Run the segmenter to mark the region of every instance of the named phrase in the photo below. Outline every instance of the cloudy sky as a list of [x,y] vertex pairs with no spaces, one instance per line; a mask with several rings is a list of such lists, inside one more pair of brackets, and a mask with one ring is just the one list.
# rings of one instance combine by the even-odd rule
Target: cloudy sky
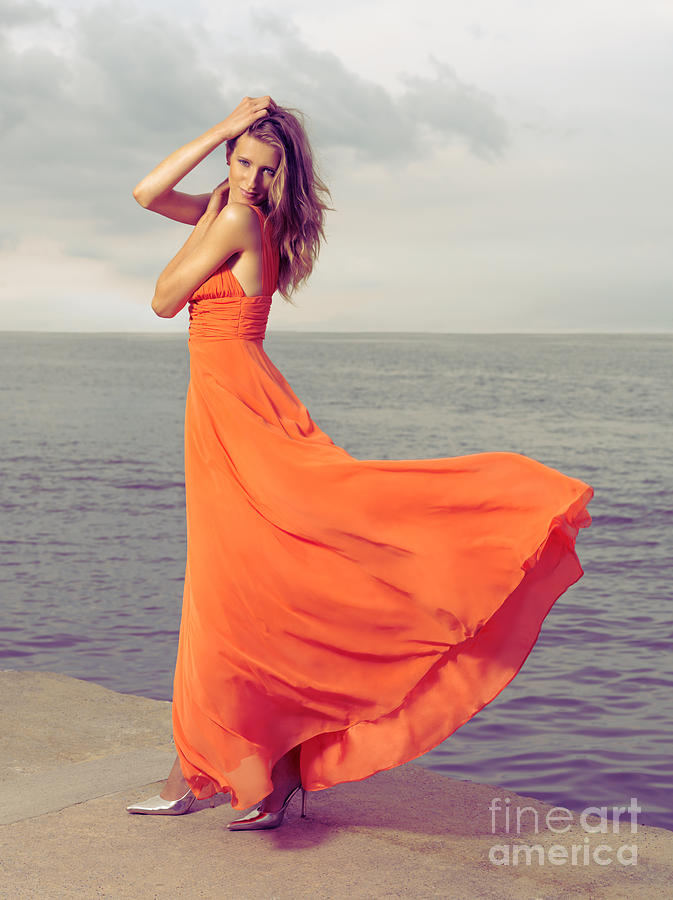
[[[668,0],[471,0],[361,0],[234,3],[227,0],[141,0],[134,2],[0,0],[0,147],[4,208],[0,226],[0,296],[2,328],[12,330],[185,332],[187,309],[170,321],[156,317],[149,307],[157,274],[189,234],[188,228],[141,209],[132,198],[132,188],[160,159],[226,116],[244,95],[270,94],[279,103],[304,110],[321,171],[331,188],[335,210],[328,217],[328,241],[312,278],[291,307],[275,296],[269,329],[341,331],[670,331],[672,327],[673,2]],[[223,147],[183,181],[182,189],[206,192],[227,175]]]

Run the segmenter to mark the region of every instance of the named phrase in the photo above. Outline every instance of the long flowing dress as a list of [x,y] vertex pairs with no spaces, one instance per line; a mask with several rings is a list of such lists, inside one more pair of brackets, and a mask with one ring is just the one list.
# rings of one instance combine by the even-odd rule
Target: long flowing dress
[[234,810],[254,805],[272,791],[271,771],[278,758],[300,743],[301,782],[310,791],[364,778],[416,758],[438,745],[494,698],[515,677],[538,638],[542,622],[558,597],[584,574],[574,549],[578,529],[590,524],[591,486],[518,453],[490,452],[443,459],[361,460],[351,456],[320,429],[262,346],[278,270],[278,254],[264,230],[264,216],[258,208],[263,246],[263,291],[248,298],[226,263],[194,293],[189,303],[190,378],[185,410],[185,459],[187,556],[173,703],[174,740],[184,774],[198,798],[229,791]]

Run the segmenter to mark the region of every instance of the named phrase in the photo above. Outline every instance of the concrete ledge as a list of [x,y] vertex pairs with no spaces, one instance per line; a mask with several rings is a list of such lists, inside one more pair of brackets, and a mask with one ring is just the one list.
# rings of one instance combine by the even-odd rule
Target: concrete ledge
[[85,762],[68,764],[34,774],[20,776],[0,787],[2,802],[0,810],[0,826],[58,810],[102,796],[165,778],[173,762],[175,755],[174,750],[168,749],[140,749]]
[[[299,818],[299,802],[295,799],[281,828],[264,832],[228,832],[225,823],[241,814],[231,809],[227,797],[181,817],[129,816],[125,805],[156,792],[166,774],[173,756],[170,747],[170,704],[111,692],[95,684],[48,673],[0,672],[0,707],[3,723],[12,722],[0,742],[3,775],[0,781],[0,807],[5,823],[0,829],[0,897],[4,900],[81,898],[222,898],[280,900],[314,898],[490,898],[494,900],[589,897],[593,900],[669,898],[673,874],[673,832],[639,825],[636,835],[624,826],[619,834],[587,833],[576,821],[566,834],[553,833],[544,826],[547,805],[499,787],[449,779],[413,763],[307,796],[307,819]],[[519,834],[506,832],[501,816],[494,833],[489,806],[494,797],[510,798],[510,806],[526,806],[538,813],[540,829],[536,832],[531,817]],[[511,855],[515,846],[539,847],[516,865],[497,865],[491,849],[501,844]],[[550,847],[587,847],[587,862],[554,864]],[[621,865],[615,852],[622,844],[637,848],[635,865]],[[613,845],[609,863],[601,865],[592,855],[600,844]]]

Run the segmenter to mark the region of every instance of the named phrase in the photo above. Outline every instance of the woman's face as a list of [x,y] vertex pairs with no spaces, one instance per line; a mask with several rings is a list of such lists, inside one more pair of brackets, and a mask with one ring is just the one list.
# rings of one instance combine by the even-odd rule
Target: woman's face
[[230,166],[229,181],[230,191],[229,200],[250,205],[259,206],[267,200],[272,179],[280,163],[280,150],[255,138],[245,132],[237,141],[228,161]]

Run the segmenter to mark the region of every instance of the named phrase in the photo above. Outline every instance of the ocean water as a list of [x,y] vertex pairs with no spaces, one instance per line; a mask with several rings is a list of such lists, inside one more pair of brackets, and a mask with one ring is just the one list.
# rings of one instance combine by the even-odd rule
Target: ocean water
[[[264,347],[321,427],[354,456],[362,458],[434,458],[494,450],[518,451],[593,485],[592,526],[579,532],[577,550],[586,574],[558,600],[545,621],[540,638],[516,678],[470,722],[416,762],[451,776],[495,785],[577,810],[600,805],[627,805],[634,796],[643,810],[639,822],[673,828],[673,664],[673,607],[670,577],[673,472],[671,448],[673,336],[667,335],[485,335],[270,333]],[[0,389],[2,400],[2,558],[0,667],[64,672],[119,691],[171,699],[186,550],[183,466],[184,406],[189,374],[186,335],[4,333],[0,334]]]

